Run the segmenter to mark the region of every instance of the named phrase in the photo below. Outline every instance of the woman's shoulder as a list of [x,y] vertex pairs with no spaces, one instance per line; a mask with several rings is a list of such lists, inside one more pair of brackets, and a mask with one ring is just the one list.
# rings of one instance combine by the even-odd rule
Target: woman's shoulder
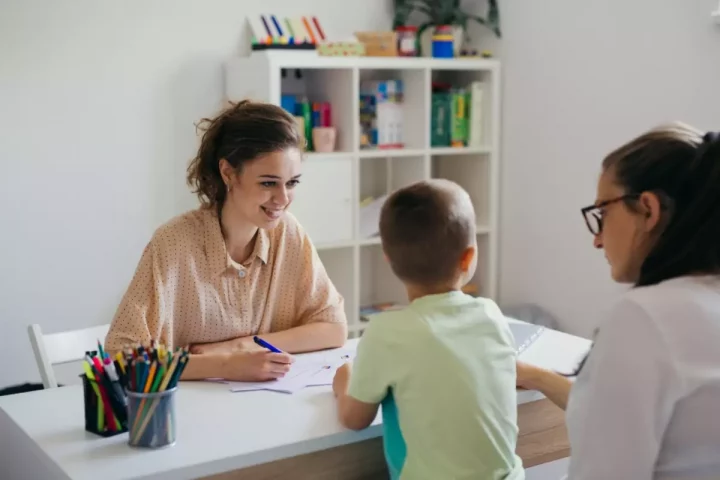
[[[716,324],[715,318],[720,317],[720,277],[699,277],[687,276],[672,279],[653,285],[633,288],[627,291],[612,308],[609,316],[600,328],[614,328],[626,335],[636,327],[659,332],[667,339],[675,338],[681,330],[706,330],[710,324]],[[719,330],[715,334],[720,333],[720,329],[714,328],[710,330]]]
[[205,237],[205,233],[209,227],[209,223],[216,217],[212,211],[203,208],[199,208],[176,216],[170,219],[156,229],[151,239],[151,243],[156,250],[179,249],[202,245]]
[[624,294],[621,301],[636,304],[649,312],[671,312],[677,309],[683,310],[692,305],[697,305],[707,303],[714,304],[720,309],[720,276],[683,276],[674,278],[652,285],[633,288]]

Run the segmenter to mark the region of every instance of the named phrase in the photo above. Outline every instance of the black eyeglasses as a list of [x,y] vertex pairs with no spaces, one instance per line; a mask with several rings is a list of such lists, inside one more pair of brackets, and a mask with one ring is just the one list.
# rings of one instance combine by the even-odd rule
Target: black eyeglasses
[[639,198],[639,194],[627,194],[582,208],[581,212],[584,218],[586,224],[591,233],[596,236],[602,233],[604,208],[614,203],[631,199],[635,199]]

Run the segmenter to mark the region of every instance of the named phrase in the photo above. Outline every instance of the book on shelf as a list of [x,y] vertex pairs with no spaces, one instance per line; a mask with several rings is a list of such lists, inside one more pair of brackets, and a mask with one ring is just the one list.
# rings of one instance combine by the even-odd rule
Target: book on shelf
[[404,305],[392,302],[385,302],[365,306],[360,308],[360,320],[364,322],[368,322],[372,316],[382,312],[395,310],[399,310],[405,307],[407,305]]
[[483,135],[484,131],[483,124],[484,120],[483,113],[483,99],[485,88],[484,82],[475,81],[470,84],[468,91],[468,146],[479,147],[483,145],[484,141]]
[[434,82],[432,86],[431,103],[431,147],[454,147],[481,146],[483,141],[483,98],[485,87],[484,82],[474,81],[466,87],[457,87],[450,84]]
[[360,137],[361,141],[360,148],[404,148],[403,129],[403,102],[404,96],[402,80],[391,80],[375,81],[367,80],[360,83]]

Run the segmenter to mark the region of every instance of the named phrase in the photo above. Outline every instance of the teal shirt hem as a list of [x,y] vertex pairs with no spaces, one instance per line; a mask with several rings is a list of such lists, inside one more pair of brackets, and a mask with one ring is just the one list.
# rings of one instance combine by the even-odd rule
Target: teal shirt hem
[[397,408],[391,388],[382,403],[383,429],[383,441],[385,457],[391,480],[399,480],[405,461],[407,453],[407,448],[400,426]]

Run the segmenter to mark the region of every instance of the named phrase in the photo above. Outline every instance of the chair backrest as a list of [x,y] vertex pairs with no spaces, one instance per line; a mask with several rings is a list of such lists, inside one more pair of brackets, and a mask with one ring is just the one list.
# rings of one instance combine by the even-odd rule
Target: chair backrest
[[97,341],[103,343],[108,332],[110,325],[108,324],[70,331],[50,334],[43,334],[41,328],[38,324],[33,324],[28,327],[28,334],[38,368],[45,388],[54,388],[58,386],[54,372],[53,366],[82,360],[86,351],[97,350]]

